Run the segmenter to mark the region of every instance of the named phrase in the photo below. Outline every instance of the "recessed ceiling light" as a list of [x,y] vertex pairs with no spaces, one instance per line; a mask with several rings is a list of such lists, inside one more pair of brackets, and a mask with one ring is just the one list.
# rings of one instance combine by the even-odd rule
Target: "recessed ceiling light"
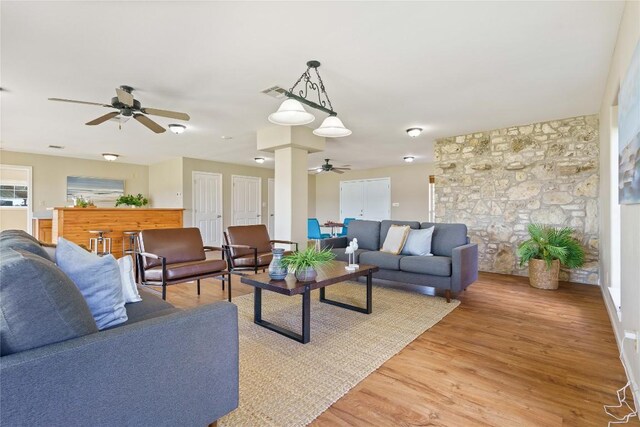
[[421,128],[417,128],[410,128],[406,130],[407,134],[411,137],[414,138],[420,135],[423,129]]
[[103,153],[102,155],[104,159],[111,162],[117,160],[119,157],[119,155],[111,153]]
[[222,137],[221,135],[221,139],[226,140],[230,140],[234,138],[231,136],[227,136],[223,135]]
[[402,158],[404,159],[403,160],[408,163],[414,162],[415,158],[414,156],[406,156]]
[[256,163],[261,164],[265,162],[265,158],[261,157],[258,157],[254,158],[254,160]]
[[56,145],[49,145],[48,148],[55,149],[62,149],[66,148],[64,146]]
[[186,130],[186,126],[179,124],[169,124],[168,127],[172,132],[176,134],[180,134],[184,132]]

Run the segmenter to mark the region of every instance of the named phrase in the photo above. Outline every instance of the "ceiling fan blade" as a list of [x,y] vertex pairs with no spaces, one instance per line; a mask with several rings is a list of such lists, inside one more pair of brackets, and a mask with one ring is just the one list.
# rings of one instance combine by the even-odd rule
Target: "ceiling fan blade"
[[190,120],[190,116],[188,114],[184,113],[165,110],[156,109],[152,108],[142,108],[141,111],[146,114],[171,118],[187,121]]
[[336,168],[332,168],[330,171],[335,173],[342,174],[345,172],[341,170]]
[[133,117],[139,122],[151,130],[156,133],[162,133],[166,131],[164,128],[149,118],[142,114],[134,114]]
[[351,170],[351,168],[345,167],[336,167],[332,168],[332,170],[336,170],[347,171]]
[[130,93],[125,91],[120,88],[116,88],[117,97],[120,102],[130,107],[133,106],[134,96]]
[[100,124],[115,117],[119,115],[120,113],[119,111],[115,111],[106,114],[93,120],[86,123],[86,125],[90,125],[91,126]]
[[65,102],[82,104],[93,105],[108,107],[112,107],[109,105],[101,103],[90,102],[73,100],[57,98],[48,98],[48,100],[52,101]]

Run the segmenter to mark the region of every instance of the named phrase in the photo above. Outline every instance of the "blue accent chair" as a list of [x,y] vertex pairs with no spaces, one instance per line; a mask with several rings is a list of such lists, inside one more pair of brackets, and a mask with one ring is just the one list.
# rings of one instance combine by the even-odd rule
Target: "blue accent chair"
[[308,239],[322,239],[329,238],[332,236],[328,233],[321,233],[319,221],[315,218],[308,218]]
[[347,236],[348,228],[349,223],[353,220],[355,220],[355,218],[345,218],[343,222],[344,226],[342,229],[343,230],[339,233],[338,233],[337,237],[342,237]]

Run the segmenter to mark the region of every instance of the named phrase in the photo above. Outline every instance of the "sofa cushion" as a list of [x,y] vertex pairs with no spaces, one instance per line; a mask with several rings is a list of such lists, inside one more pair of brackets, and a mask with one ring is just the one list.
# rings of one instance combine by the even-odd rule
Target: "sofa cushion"
[[377,266],[382,269],[395,270],[400,270],[400,261],[403,256],[384,252],[376,251],[367,251],[369,252],[362,253],[359,258],[359,264],[368,264]]
[[29,252],[5,248],[0,250],[0,352],[2,356],[95,333],[98,329],[85,300],[72,281],[57,267],[51,262]]
[[[207,260],[190,262],[178,263],[167,265],[167,275],[166,279],[170,281],[175,280],[208,274],[221,271],[226,269],[227,265],[225,261],[218,259]],[[162,281],[162,267],[158,266],[145,270],[145,280],[156,281]]]
[[[348,256],[345,252],[345,248],[335,248],[330,250],[336,256],[335,260],[344,262],[348,262]],[[358,263],[360,258],[360,255],[364,253],[369,251],[362,249],[357,249],[355,252],[355,262]]]
[[412,229],[420,229],[420,223],[417,221],[406,221],[386,220],[382,220],[380,227],[380,241],[381,243],[385,241],[389,228],[393,225],[401,225],[408,226]]
[[350,241],[356,237],[358,240],[358,245],[360,249],[364,249],[372,251],[378,251],[380,248],[380,222],[376,221],[360,220],[350,221],[347,234],[347,240]]
[[11,249],[27,251],[43,258],[49,261],[53,261],[50,257],[47,252],[40,244],[40,243],[27,233],[20,230],[7,230],[0,233],[0,248],[9,248]]
[[438,256],[404,256],[400,261],[400,270],[407,272],[433,275],[447,277],[451,276],[452,269],[451,268],[452,262],[450,257]]
[[59,238],[56,253],[56,263],[60,268],[76,285],[84,297],[100,330],[123,322],[127,320],[119,266],[113,255],[98,256],[63,238]]
[[381,249],[379,251],[390,253],[396,255],[400,253],[403,248],[410,230],[409,226],[399,225],[392,225],[389,229]]
[[431,244],[434,227],[415,230],[410,231],[401,253],[404,255],[425,256],[431,256]]
[[137,303],[127,304],[125,306],[127,312],[128,320],[114,327],[118,328],[130,324],[180,311],[172,305],[150,291],[143,289],[139,292],[143,294],[143,300]]
[[421,223],[421,228],[425,228],[434,227],[434,231],[432,239],[431,251],[434,255],[441,256],[452,256],[452,252],[455,247],[461,246],[467,244],[467,228],[465,224],[457,224],[427,223]]

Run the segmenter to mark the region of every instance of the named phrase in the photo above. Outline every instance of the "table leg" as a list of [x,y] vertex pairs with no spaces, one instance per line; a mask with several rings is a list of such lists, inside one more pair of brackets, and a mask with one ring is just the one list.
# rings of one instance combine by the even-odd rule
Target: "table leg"
[[302,307],[302,343],[305,344],[310,341],[310,306],[311,302],[310,299],[310,295],[311,291],[309,286],[305,286],[305,290],[303,294]]
[[366,308],[364,308],[344,303],[326,298],[325,289],[324,287],[320,288],[320,302],[359,312],[361,313],[370,314],[372,313],[372,272],[370,269],[367,274],[366,295]]
[[306,286],[302,298],[302,335],[281,327],[262,319],[261,304],[262,300],[261,289],[256,286],[254,293],[254,323],[299,342],[305,344],[310,341],[310,295],[311,291],[309,286]]

